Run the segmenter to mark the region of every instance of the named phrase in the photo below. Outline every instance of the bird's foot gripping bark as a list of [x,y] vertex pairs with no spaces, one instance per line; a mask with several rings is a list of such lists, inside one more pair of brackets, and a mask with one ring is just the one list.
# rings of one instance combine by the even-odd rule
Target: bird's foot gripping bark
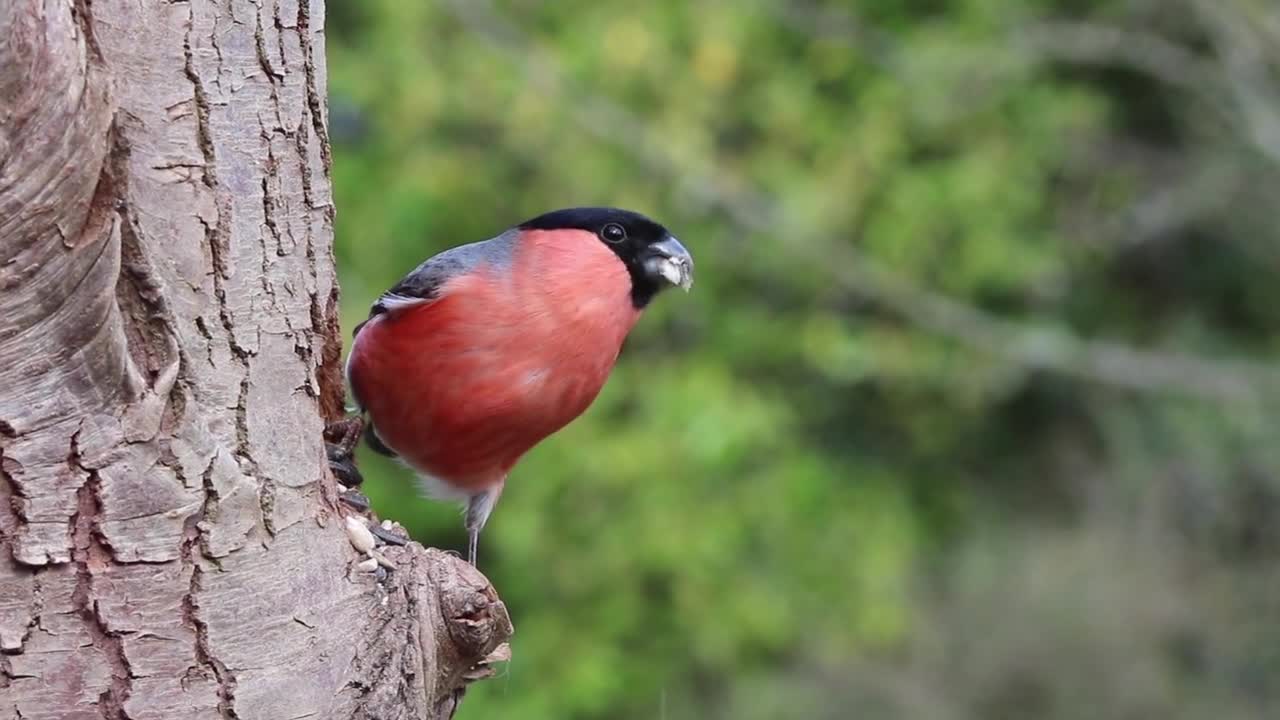
[[359,486],[364,481],[355,463],[354,452],[365,426],[364,418],[358,414],[332,423],[325,428],[324,437],[326,444],[326,451],[330,468],[338,482],[348,488]]

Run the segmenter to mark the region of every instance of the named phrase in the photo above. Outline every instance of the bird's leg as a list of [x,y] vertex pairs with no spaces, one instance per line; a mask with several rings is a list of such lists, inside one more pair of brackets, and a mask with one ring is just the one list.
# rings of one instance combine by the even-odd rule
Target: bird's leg
[[354,450],[359,441],[366,422],[362,415],[353,415],[330,424],[324,429],[324,438],[326,442],[326,452],[330,468],[339,482],[344,486],[349,488],[357,486],[363,482],[363,478],[354,462]]
[[483,492],[471,495],[468,501],[465,516],[465,526],[468,532],[469,545],[468,560],[474,567],[477,561],[478,539],[481,531],[485,525],[503,490],[504,483],[500,483],[495,486]]
[[468,533],[468,562],[475,567],[477,563],[478,543],[479,535],[487,519],[488,514],[492,507],[485,508],[484,506],[487,501],[487,492],[471,496],[468,502],[466,514],[465,526]]

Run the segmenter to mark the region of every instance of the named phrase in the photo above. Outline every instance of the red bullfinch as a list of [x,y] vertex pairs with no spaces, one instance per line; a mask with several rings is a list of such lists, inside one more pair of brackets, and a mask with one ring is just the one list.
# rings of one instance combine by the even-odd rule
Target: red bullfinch
[[487,240],[449,249],[425,261],[376,300],[367,319],[357,327],[345,371],[356,402],[368,422],[364,435],[373,449],[398,457],[421,476],[425,490],[436,498],[465,501],[470,563],[475,563],[479,535],[502,492],[509,473],[526,452],[582,414],[604,387],[625,338],[651,300],[667,286],[690,289],[694,264],[688,251],[665,227],[638,213],[612,208],[575,208],[543,214]]

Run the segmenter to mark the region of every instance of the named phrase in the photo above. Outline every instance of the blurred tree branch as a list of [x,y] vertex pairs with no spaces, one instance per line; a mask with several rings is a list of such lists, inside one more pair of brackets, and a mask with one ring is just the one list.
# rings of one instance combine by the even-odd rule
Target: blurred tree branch
[[[929,333],[955,341],[1028,370],[1044,370],[1098,384],[1147,393],[1190,396],[1236,404],[1280,399],[1280,371],[1263,362],[1206,357],[1171,349],[1153,350],[1101,339],[1084,338],[1059,326],[1008,320],[965,302],[918,285],[846,242],[818,246],[803,239],[770,197],[703,159],[675,153],[655,135],[644,119],[617,103],[571,84],[553,51],[543,49],[519,27],[505,18],[486,0],[450,0],[453,13],[468,29],[489,40],[493,46],[523,68],[530,82],[561,98],[571,120],[597,139],[626,151],[641,165],[675,183],[689,199],[725,213],[742,232],[793,239],[788,249],[813,267],[838,269],[832,279],[839,287],[889,311]],[[1280,97],[1263,92],[1260,67],[1263,46],[1250,23],[1216,19],[1219,44],[1232,44],[1226,68],[1196,58],[1194,54],[1159,38],[1115,28],[1074,23],[1054,23],[1033,28],[1026,46],[1058,59],[1119,63],[1136,68],[1178,87],[1205,94],[1212,78],[1226,73],[1254,143],[1280,164],[1280,141],[1270,145],[1273,113],[1280,112]],[[1170,198],[1152,198],[1151,203],[1170,202],[1197,187],[1193,184]],[[1148,225],[1154,205],[1134,209]]]
[[1266,56],[1267,48],[1280,47],[1280,37],[1271,37],[1267,23],[1247,23],[1243,12],[1232,13],[1224,6],[1242,3],[1229,1],[1222,3],[1189,2],[1203,20],[1201,28],[1210,38],[1214,54],[1204,58],[1171,41],[1149,32],[1085,22],[1044,22],[1027,27],[1016,39],[1033,59],[1127,68],[1186,93],[1193,99],[1200,101],[1205,109],[1222,118],[1237,138],[1276,165],[1280,165],[1280,89],[1269,75],[1275,74]]

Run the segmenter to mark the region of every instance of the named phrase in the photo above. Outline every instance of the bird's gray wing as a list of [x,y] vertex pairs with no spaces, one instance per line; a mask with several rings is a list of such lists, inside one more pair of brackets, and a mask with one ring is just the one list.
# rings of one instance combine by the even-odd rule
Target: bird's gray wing
[[447,281],[459,275],[469,272],[481,264],[504,267],[510,263],[516,238],[516,231],[509,231],[494,238],[449,249],[428,259],[379,296],[371,307],[368,318],[354,328],[353,337],[358,334],[368,320],[385,313],[392,313],[431,302],[440,296]]

